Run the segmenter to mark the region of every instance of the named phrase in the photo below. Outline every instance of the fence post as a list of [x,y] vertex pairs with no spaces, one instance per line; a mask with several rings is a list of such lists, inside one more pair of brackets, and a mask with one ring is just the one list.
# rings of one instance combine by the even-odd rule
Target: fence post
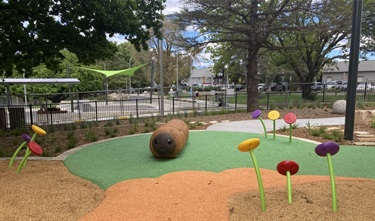
[[364,96],[364,103],[366,101],[367,89],[367,82],[365,82]]
[[207,106],[208,98],[207,94],[205,94],[205,112],[207,112]]
[[77,90],[77,103],[78,113],[79,119],[78,119],[80,122],[81,118],[81,114],[80,110],[81,112],[80,108],[79,97],[79,93]]
[[96,99],[95,101],[95,109],[96,121],[98,121],[98,105]]
[[138,120],[139,116],[139,111],[138,108],[139,110],[138,105],[138,97],[136,100],[136,115]]
[[[50,117],[51,121],[51,126],[53,123],[53,117],[52,104],[49,104],[50,115],[51,119]],[[47,109],[47,113],[45,114],[48,114],[48,107]],[[47,119],[47,123],[48,125],[48,121]]]
[[238,93],[235,93],[235,108],[234,110],[236,113],[237,109],[237,103]]
[[33,117],[32,108],[32,104],[29,104],[30,119],[30,125],[33,125]]
[[172,115],[174,115],[175,105],[175,98],[176,97],[172,96]]
[[325,100],[326,86],[326,85],[327,84],[323,84],[323,99],[322,101],[324,104]]
[[269,110],[269,94],[271,93],[266,93],[267,97],[266,95],[266,109]]

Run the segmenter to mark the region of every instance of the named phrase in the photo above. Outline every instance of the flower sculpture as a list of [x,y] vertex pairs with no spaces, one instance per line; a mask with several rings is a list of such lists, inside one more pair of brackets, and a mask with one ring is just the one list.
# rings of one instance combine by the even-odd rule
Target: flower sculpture
[[28,134],[23,134],[22,137],[24,141],[17,149],[10,160],[9,167],[10,168],[12,167],[15,159],[18,154],[23,147],[27,144],[27,148],[26,149],[25,154],[19,165],[17,170],[17,174],[19,174],[21,170],[22,169],[26,167],[26,164],[27,160],[31,153],[32,153],[39,156],[43,153],[43,151],[41,147],[35,142],[34,141],[37,135],[45,135],[46,131],[39,127],[35,125],[30,126],[34,132],[34,134],[31,138]]
[[280,162],[277,166],[277,171],[282,175],[287,176],[287,182],[288,198],[288,202],[291,203],[292,203],[292,194],[291,179],[290,177],[298,172],[299,168],[299,166],[296,162],[288,160],[287,160]]
[[280,113],[278,111],[274,110],[270,111],[268,114],[268,118],[272,120],[273,122],[273,139],[275,139],[276,123],[276,118],[277,120],[280,116]]
[[261,111],[259,109],[255,111],[252,113],[252,118],[255,119],[259,119],[262,124],[264,130],[265,138],[267,138],[267,133],[265,125],[263,120],[260,115],[261,115]]
[[296,115],[292,113],[289,113],[284,116],[284,120],[288,125],[289,123],[289,141],[291,144],[292,140],[292,124],[295,123],[295,122],[297,119]]
[[328,161],[328,165],[330,176],[331,187],[332,197],[332,208],[335,213],[337,210],[337,201],[336,188],[335,183],[333,166],[331,156],[335,155],[339,150],[340,148],[338,144],[334,142],[325,142],[323,143],[318,145],[315,149],[315,153],[320,156],[324,157],[326,156]]
[[260,140],[257,138],[254,138],[244,141],[238,145],[238,150],[242,152],[249,152],[253,162],[257,177],[258,184],[260,193],[261,205],[262,211],[265,211],[266,209],[265,201],[264,190],[261,176],[259,167],[255,155],[252,150],[258,147],[260,143]]

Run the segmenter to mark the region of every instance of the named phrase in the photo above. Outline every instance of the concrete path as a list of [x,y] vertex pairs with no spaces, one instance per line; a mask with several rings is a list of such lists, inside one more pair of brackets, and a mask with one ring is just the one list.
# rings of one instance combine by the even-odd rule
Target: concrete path
[[[234,121],[221,123],[217,123],[209,126],[206,130],[213,131],[228,131],[239,132],[260,133],[260,134],[264,133],[264,130],[260,120],[247,120],[243,121]],[[340,125],[344,125],[345,121],[345,117],[339,117],[335,118],[331,118],[311,119],[298,119],[295,123],[299,127],[305,127],[309,124],[311,126],[325,126]],[[263,119],[264,123],[268,132],[273,130],[273,120]],[[283,119],[277,119],[276,122],[276,129],[284,128],[284,126],[289,128],[289,125],[285,123]]]

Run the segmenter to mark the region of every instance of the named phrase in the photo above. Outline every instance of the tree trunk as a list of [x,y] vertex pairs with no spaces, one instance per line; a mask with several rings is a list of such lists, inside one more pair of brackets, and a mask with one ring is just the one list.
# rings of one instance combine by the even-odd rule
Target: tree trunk
[[252,56],[254,57],[250,57],[250,58],[247,65],[247,112],[252,112],[258,109],[259,109],[258,94],[258,87],[259,77],[257,73],[258,73],[258,68],[257,64],[258,64],[257,56]]
[[312,92],[311,88],[311,84],[302,84],[302,99],[305,100],[315,100],[315,98],[316,98]]

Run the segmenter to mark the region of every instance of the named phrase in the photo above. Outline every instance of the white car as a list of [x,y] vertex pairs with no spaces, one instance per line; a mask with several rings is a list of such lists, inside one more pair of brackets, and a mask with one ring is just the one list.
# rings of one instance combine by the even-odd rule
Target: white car
[[259,83],[258,86],[258,91],[262,90],[264,88],[265,84],[266,83]]
[[375,90],[375,83],[372,83],[368,82],[366,86],[366,83],[359,83],[357,86],[357,91],[365,91],[366,88],[366,91]]

